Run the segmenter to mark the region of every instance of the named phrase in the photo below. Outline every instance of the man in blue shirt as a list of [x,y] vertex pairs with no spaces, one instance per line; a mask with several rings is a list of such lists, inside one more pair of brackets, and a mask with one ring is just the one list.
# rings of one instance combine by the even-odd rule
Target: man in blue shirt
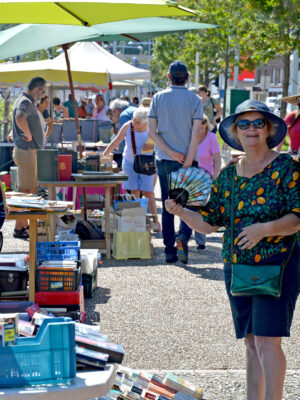
[[[121,129],[124,124],[132,119],[134,111],[136,110],[136,107],[132,106],[130,106],[129,102],[124,100],[118,99],[116,99],[111,102],[110,107],[110,108],[112,112],[112,122],[118,124],[118,131]],[[121,153],[122,154],[125,146],[125,140],[123,140],[120,145],[120,149]],[[122,155],[117,159],[117,161],[119,169],[122,163]]]
[[[149,113],[149,135],[156,144],[155,148],[157,161],[158,176],[160,181],[162,202],[163,206],[162,217],[162,229],[165,248],[166,262],[171,263],[175,262],[179,259],[182,263],[187,264],[188,260],[188,249],[187,244],[192,232],[192,230],[181,220],[180,227],[177,237],[175,235],[174,220],[174,216],[166,211],[164,203],[168,196],[168,174],[181,168],[187,168],[191,166],[197,166],[196,151],[199,144],[204,138],[201,132],[201,127],[203,116],[203,108],[201,99],[195,94],[188,90],[186,86],[189,76],[187,68],[183,62],[177,60],[170,64],[168,77],[171,82],[171,86],[164,90],[155,94],[152,100]],[[175,238],[177,245],[177,250],[175,246]]]

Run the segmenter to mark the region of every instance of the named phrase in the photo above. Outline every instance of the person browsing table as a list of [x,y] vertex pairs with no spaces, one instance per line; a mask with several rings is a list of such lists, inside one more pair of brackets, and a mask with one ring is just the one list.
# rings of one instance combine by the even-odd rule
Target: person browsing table
[[134,129],[134,136],[136,147],[136,154],[152,155],[154,151],[154,143],[150,148],[148,143],[145,151],[145,145],[148,139],[147,118],[149,109],[144,107],[140,107],[135,109],[132,120],[125,123],[120,130],[117,135],[108,146],[104,152],[104,156],[110,154],[125,138],[125,147],[123,153],[122,169],[128,176],[128,181],[123,182],[123,188],[130,191],[138,199],[142,190],[145,197],[148,198],[148,204],[150,212],[151,213],[157,216],[157,210],[153,188],[154,186],[154,175],[146,175],[135,172],[133,167],[134,161],[134,155],[131,136],[131,123]]

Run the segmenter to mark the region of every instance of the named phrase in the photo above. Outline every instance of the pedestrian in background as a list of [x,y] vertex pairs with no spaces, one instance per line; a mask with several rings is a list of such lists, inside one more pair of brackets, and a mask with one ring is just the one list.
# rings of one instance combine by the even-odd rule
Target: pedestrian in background
[[[216,135],[211,131],[212,127],[207,117],[204,113],[201,128],[205,135],[203,141],[198,145],[197,151],[198,167],[203,169],[208,172],[211,176],[213,181],[217,178],[220,172],[221,166],[221,160],[220,149]],[[197,246],[197,251],[204,251],[206,247],[206,235],[202,233],[195,231],[195,239]]]
[[87,117],[92,117],[94,107],[93,103],[93,99],[90,95],[90,97],[88,97],[87,103],[86,105]]
[[[201,129],[203,115],[202,102],[199,97],[187,89],[186,84],[189,78],[188,70],[186,66],[183,62],[176,60],[169,65],[168,79],[172,82],[169,88],[155,94],[152,100],[149,113],[149,134],[155,143],[158,175],[161,189],[161,196],[163,204],[162,219],[162,229],[165,248],[166,262],[171,263],[175,262],[179,259],[182,263],[187,264],[188,260],[188,244],[192,231],[190,227],[183,221],[181,221],[177,238],[175,234],[174,216],[167,211],[165,207],[165,201],[168,197],[168,174],[173,171],[177,171],[181,167],[187,168],[191,166],[197,166],[196,150],[204,135]],[[175,246],[176,239],[177,249]]]
[[93,110],[92,120],[93,119],[99,121],[105,122],[109,121],[109,119],[107,115],[108,107],[105,103],[105,99],[103,95],[98,93],[95,99],[95,106]]
[[134,136],[136,147],[136,154],[153,155],[154,149],[154,143],[145,150],[144,146],[148,138],[147,118],[149,109],[143,107],[135,108],[132,120],[125,123],[116,136],[105,150],[103,154],[105,156],[112,152],[115,148],[119,146],[122,141],[125,140],[125,146],[123,154],[122,169],[128,177],[128,180],[123,182],[123,188],[130,191],[137,199],[140,198],[141,192],[148,200],[148,205],[149,211],[157,217],[157,208],[153,189],[154,187],[154,175],[146,175],[135,172],[133,167],[134,163],[134,155],[131,134],[131,124],[134,129]]
[[[110,104],[110,108],[112,112],[112,122],[118,127],[118,131],[121,131],[120,130],[124,124],[132,120],[133,114],[136,109],[136,107],[130,105],[128,101],[117,98],[113,100]],[[119,168],[120,168],[122,164],[122,153],[123,153],[125,146],[125,141],[123,140],[119,145],[121,153],[118,157],[114,157],[114,158],[117,163]]]
[[[291,96],[282,98],[281,100],[297,106],[297,109],[287,114],[284,120],[286,122],[288,130],[287,132],[289,140],[289,148],[291,153],[297,154],[300,149],[300,93],[299,95]],[[281,151],[282,146],[285,140],[285,138],[276,149],[279,151]]]
[[135,97],[132,98],[132,104],[133,106],[138,107],[139,105],[139,98],[135,96]]
[[53,121],[56,122],[62,122],[63,118],[65,118],[66,117],[65,112],[66,112],[65,109],[61,103],[60,99],[58,97],[54,97],[53,100]]
[[220,122],[220,119],[222,115],[222,108],[217,99],[213,99],[210,95],[210,90],[205,86],[199,86],[197,90],[197,94],[201,97],[203,104],[203,111],[207,116],[211,125],[213,126],[212,132],[216,133],[217,131],[217,123]]
[[[68,101],[64,102],[63,106],[65,107],[65,118],[75,118],[74,106],[73,103],[72,96],[73,95],[69,94],[68,99]],[[78,104],[76,100],[75,99],[76,106],[78,109]]]
[[52,126],[53,124],[48,110],[49,106],[49,99],[47,95],[43,95],[40,99],[37,104],[38,109],[44,136],[44,142],[43,147],[44,147],[52,130]]
[[[229,146],[246,153],[237,162],[222,170],[212,187],[210,199],[206,207],[199,213],[184,208],[172,200],[166,200],[166,206],[169,211],[181,218],[194,229],[207,234],[214,232],[220,227],[224,226],[223,249],[225,283],[230,304],[237,339],[244,337],[246,348],[247,400],[282,400],[286,368],[286,360],[281,345],[282,337],[289,337],[295,306],[300,290],[300,250],[298,234],[300,227],[300,164],[288,154],[281,154],[273,150],[285,137],[287,128],[285,122],[270,111],[265,104],[255,100],[247,100],[238,106],[235,113],[222,121],[219,130],[222,138]],[[232,276],[232,268],[234,264],[265,266],[266,274],[271,265],[285,265],[280,298],[265,295],[243,296],[233,296],[231,290]]]
[[79,118],[85,119],[87,115],[86,107],[87,103],[87,99],[84,97],[82,97],[81,100],[81,104],[78,108],[78,114]]

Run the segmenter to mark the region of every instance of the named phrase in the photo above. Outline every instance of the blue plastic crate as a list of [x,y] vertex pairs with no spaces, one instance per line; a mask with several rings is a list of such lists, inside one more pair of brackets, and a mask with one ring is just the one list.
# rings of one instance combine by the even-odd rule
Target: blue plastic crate
[[66,383],[76,376],[75,332],[75,326],[71,319],[59,317],[44,320],[36,336],[34,337],[17,338],[17,344],[5,347],[0,347],[0,387],[15,387],[19,386],[49,384]]
[[124,204],[129,203],[138,202],[140,203],[140,207],[145,207],[145,214],[147,214],[148,200],[147,198],[140,198],[135,200],[125,201],[113,200],[113,207],[116,211],[118,208],[118,204],[120,203]]
[[57,241],[55,242],[37,242],[37,264],[43,261],[59,261],[70,260],[75,261],[80,259],[80,241]]

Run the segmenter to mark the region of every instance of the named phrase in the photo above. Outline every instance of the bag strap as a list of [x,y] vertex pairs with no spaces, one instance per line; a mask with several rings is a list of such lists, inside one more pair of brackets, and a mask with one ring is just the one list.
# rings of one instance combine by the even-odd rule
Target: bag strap
[[131,121],[130,125],[131,137],[132,145],[134,156],[136,156],[136,150],[135,135],[133,125]]
[[232,263],[233,256],[234,240],[234,201],[235,195],[234,197],[235,187],[235,175],[236,167],[233,168],[231,187],[231,211],[230,215],[231,225],[231,233],[230,237],[231,237],[230,249],[230,253],[231,259],[230,263]]
[[[231,259],[230,263],[232,263],[233,256],[234,242],[234,204],[235,180],[235,176],[236,166],[233,170],[231,188],[231,218],[230,216],[231,224],[231,233],[230,237],[231,237],[230,249],[230,253]],[[288,256],[284,261],[282,265],[283,268],[285,268],[290,259],[294,249],[296,243],[298,239],[298,235],[296,235],[296,237],[293,242],[291,249],[291,250]]]
[[212,98],[210,96],[210,100],[211,102],[213,107],[213,111],[215,111],[215,104]]

